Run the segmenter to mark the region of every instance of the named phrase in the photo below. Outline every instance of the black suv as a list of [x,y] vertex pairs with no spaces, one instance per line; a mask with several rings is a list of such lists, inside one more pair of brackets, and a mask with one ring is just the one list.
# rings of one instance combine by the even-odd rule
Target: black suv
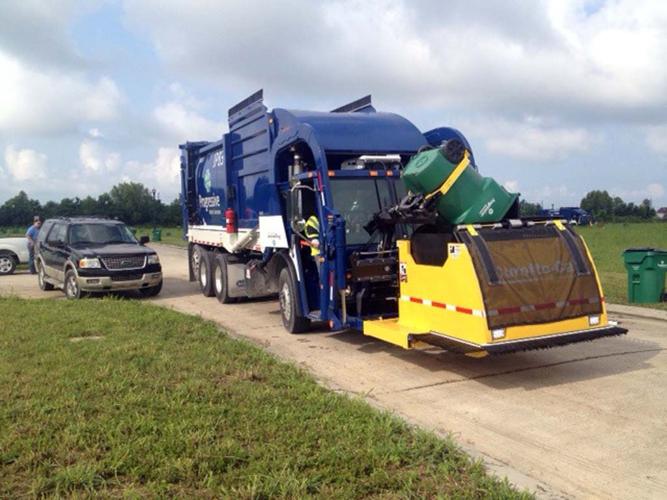
[[160,293],[162,286],[162,271],[158,256],[155,251],[144,246],[148,241],[147,236],[138,241],[126,225],[120,221],[97,218],[64,218],[46,220],[40,230],[35,251],[35,264],[37,269],[39,286],[43,290],[50,290],[56,287],[62,289],[68,298],[79,298],[87,292],[100,292],[126,290],[138,290],[145,296],[154,296]]

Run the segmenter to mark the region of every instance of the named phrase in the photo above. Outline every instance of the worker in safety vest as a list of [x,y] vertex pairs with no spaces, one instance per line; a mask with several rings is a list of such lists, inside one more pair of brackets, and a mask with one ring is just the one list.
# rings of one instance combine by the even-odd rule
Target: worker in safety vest
[[[314,215],[311,215],[308,219],[305,224],[304,232],[309,241],[311,250],[311,256],[316,257],[320,256],[320,252],[319,245],[320,247],[319,234],[320,230],[318,218]],[[318,260],[316,258],[316,263]]]

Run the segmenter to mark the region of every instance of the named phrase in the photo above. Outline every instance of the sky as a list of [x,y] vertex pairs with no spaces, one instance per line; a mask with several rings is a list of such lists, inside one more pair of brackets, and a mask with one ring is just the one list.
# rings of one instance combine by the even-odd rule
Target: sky
[[227,109],[262,87],[267,107],[328,110],[370,93],[378,110],[400,113],[424,131],[441,125],[460,129],[470,142],[481,173],[492,177],[530,201],[557,206],[577,205],[588,190],[603,189],[634,203],[649,197],[656,207],[667,205],[667,2],[660,0],[332,0],[320,2],[311,0],[189,0],[72,1],[3,0],[0,6],[0,204],[21,190],[42,201],[99,195],[121,181],[142,182],[169,202],[179,194],[179,144],[189,140],[217,140],[227,129]]

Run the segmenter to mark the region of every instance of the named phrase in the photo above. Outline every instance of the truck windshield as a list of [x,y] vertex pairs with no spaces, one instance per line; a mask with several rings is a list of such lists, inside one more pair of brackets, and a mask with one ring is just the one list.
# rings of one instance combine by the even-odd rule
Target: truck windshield
[[123,224],[110,224],[90,223],[88,224],[75,224],[70,227],[70,244],[74,245],[79,244],[105,244],[128,243],[138,243],[129,229]]
[[371,236],[364,228],[379,210],[397,204],[390,184],[397,184],[394,180],[389,181],[385,178],[373,179],[353,179],[331,178],[330,183],[334,206],[342,215],[346,223],[346,244],[351,245],[365,244],[371,242]]

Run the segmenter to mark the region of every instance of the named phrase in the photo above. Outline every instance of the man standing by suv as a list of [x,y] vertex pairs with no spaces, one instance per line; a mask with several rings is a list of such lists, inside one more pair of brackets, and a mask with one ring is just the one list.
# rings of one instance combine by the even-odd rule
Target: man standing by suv
[[33,221],[33,225],[29,227],[26,233],[28,251],[29,253],[29,269],[31,274],[36,274],[35,263],[34,254],[35,256],[35,247],[37,239],[42,222],[40,216],[34,216]]

